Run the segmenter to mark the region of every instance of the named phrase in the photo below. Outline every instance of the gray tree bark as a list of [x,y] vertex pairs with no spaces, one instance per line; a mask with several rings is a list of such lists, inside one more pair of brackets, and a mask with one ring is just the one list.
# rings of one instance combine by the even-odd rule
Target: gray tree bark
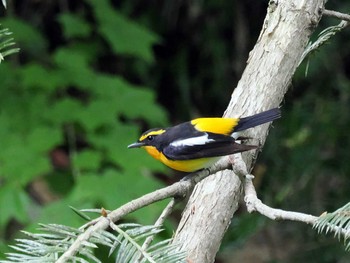
[[[227,117],[248,116],[271,108],[278,107],[287,91],[293,75],[299,63],[310,36],[320,19],[324,8],[324,0],[271,0],[267,12],[261,33],[254,48],[251,52],[244,72],[241,79],[232,94],[231,100],[224,115]],[[188,253],[188,262],[195,263],[205,263],[213,262],[225,232],[228,227],[242,197],[242,189],[240,179],[232,171],[226,170],[209,177],[197,184],[189,200],[175,235],[175,242],[179,242]],[[262,146],[268,134],[268,125],[266,124],[250,130],[247,134],[249,137],[258,138]],[[242,155],[249,171],[252,168],[255,152]]]

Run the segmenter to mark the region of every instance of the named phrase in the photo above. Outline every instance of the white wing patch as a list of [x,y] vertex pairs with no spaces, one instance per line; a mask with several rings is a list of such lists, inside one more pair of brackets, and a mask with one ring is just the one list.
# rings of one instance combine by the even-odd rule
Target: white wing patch
[[239,132],[235,132],[231,134],[231,138],[232,136],[235,140],[236,139],[243,133]]
[[177,140],[169,144],[174,147],[185,146],[203,145],[209,142],[214,141],[213,139],[209,139],[208,136],[208,134],[206,134],[201,136],[190,138]]

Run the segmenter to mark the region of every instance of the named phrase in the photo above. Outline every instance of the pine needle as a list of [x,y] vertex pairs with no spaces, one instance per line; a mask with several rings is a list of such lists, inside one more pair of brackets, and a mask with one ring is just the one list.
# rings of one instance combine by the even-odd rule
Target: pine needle
[[327,233],[332,232],[334,233],[334,237],[337,237],[340,241],[343,237],[345,244],[345,249],[350,251],[350,202],[342,207],[335,211],[331,213],[326,213],[320,216],[313,226],[319,233],[323,232]]

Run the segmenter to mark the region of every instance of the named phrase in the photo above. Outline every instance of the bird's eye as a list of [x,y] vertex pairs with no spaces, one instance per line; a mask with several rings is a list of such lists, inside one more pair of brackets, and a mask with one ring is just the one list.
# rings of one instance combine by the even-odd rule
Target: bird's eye
[[152,141],[154,138],[154,136],[150,135],[146,138],[150,141]]

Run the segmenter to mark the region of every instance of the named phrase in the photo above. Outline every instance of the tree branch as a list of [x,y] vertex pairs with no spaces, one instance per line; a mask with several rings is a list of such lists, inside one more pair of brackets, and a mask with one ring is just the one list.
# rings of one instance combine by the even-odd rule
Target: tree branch
[[[268,109],[276,107],[282,102],[284,95],[287,91],[293,75],[299,63],[302,54],[314,29],[317,25],[324,9],[324,0],[280,0],[270,4],[261,32],[254,49],[250,52],[247,64],[241,79],[232,94],[230,102],[224,116],[227,117],[246,116]],[[188,253],[188,258],[194,262],[209,263],[213,262],[232,217],[238,207],[241,196],[241,181],[231,171],[218,173],[204,180],[197,184],[190,198],[181,220],[175,236],[175,242],[181,243]],[[250,130],[242,136],[255,138],[263,145],[268,133],[268,125],[262,125]],[[252,168],[257,154],[250,152],[242,156],[249,172]],[[215,232],[210,231],[215,228]]]
[[172,197],[184,197],[190,194],[197,183],[209,176],[209,175],[225,169],[229,167],[228,161],[224,158],[208,169],[203,170],[187,176],[180,181],[171,185],[152,192],[133,200],[108,214],[107,217],[103,216],[93,220],[82,227],[85,231],[80,235],[78,237],[72,245],[55,263],[63,263],[67,261],[80,251],[78,250],[83,246],[84,242],[89,240],[92,236],[94,232],[96,232],[107,229],[110,225],[110,222],[116,222],[124,216],[150,204]]
[[[284,220],[297,221],[301,222],[315,226],[316,222],[323,216],[315,216],[308,214],[297,212],[273,208],[264,204],[258,197],[252,180],[254,176],[248,173],[246,165],[243,160],[241,155],[237,154],[230,157],[233,168],[234,173],[238,175],[244,182],[243,184],[244,192],[244,200],[246,204],[247,209],[248,213],[257,212],[273,220]],[[328,223],[327,226],[330,232],[339,233],[343,235],[345,239],[349,238],[350,230],[345,229]]]
[[342,13],[337,11],[329,10],[325,9],[323,12],[323,15],[337,18],[343,20],[350,22],[350,15],[348,14]]
[[244,196],[244,200],[246,204],[247,210],[250,213],[255,212],[255,211],[273,220],[285,220],[298,221],[313,225],[317,221],[318,217],[302,213],[282,210],[280,209],[272,208],[264,204],[258,197],[254,186],[252,180],[255,177],[247,172],[246,166],[241,156],[242,155],[236,155],[232,156],[234,165],[233,166],[233,171],[243,179]]

